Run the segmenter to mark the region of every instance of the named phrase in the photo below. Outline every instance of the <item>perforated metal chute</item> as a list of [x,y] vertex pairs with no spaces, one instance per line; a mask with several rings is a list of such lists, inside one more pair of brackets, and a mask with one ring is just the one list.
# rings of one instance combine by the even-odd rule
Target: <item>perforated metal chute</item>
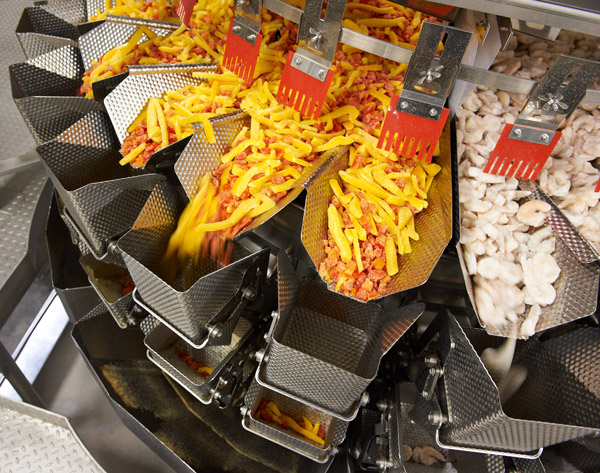
[[[400,256],[398,260],[399,272],[393,276],[382,297],[420,286],[426,282],[451,238],[452,234],[452,189],[450,128],[448,122],[440,139],[441,155],[433,160],[441,166],[441,170],[436,176],[428,194],[428,207],[415,216],[415,227],[420,236],[419,240],[411,243],[412,253]],[[339,154],[337,159],[331,159],[324,168],[310,183],[308,187],[302,230],[302,241],[314,264],[317,268],[326,257],[323,241],[327,240],[327,209],[333,195],[329,180],[334,179],[342,185],[338,172],[347,168],[347,154]]]
[[102,112],[91,112],[53,140],[38,147],[38,152],[64,204],[69,217],[73,222],[83,238],[97,257],[101,257],[107,253],[108,241],[128,231],[131,227],[155,185],[166,178],[158,174],[132,175],[132,171],[119,165],[119,153],[114,149],[116,142],[107,116]]
[[[543,193],[535,183],[521,181],[519,185],[522,189],[530,191],[529,199],[543,200],[551,203],[552,208],[549,214],[548,222],[552,227],[556,241],[556,248],[553,255],[561,271],[560,275],[553,285],[556,291],[556,299],[552,304],[543,307],[536,326],[538,332],[589,316],[596,311],[598,298],[598,282],[600,275],[600,268],[595,259],[597,254],[550,199]],[[513,323],[509,321],[502,327],[487,326],[478,312],[475,302],[474,286],[467,269],[462,246],[458,244],[457,249],[461,268],[470,300],[480,323],[489,334],[514,338],[525,338],[521,334],[521,326],[528,314],[528,311],[520,316],[519,320]]]

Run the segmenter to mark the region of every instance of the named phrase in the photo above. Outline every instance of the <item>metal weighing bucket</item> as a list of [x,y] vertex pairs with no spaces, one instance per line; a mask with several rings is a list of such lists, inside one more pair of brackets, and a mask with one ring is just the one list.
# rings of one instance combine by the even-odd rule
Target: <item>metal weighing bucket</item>
[[40,157],[65,205],[66,213],[96,258],[101,259],[106,256],[110,240],[119,236],[129,230],[156,184],[166,178],[157,174],[133,175],[131,169],[127,169],[119,165],[119,153],[115,150],[116,140],[107,116],[101,112],[91,112],[53,140],[42,145],[37,148]]

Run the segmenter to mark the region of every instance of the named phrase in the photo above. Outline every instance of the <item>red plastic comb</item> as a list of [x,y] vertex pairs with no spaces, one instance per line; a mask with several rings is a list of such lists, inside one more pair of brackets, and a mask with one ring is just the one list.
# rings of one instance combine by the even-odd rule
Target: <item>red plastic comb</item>
[[293,66],[292,62],[294,55],[294,51],[289,51],[287,60],[276,96],[277,100],[281,103],[295,109],[303,114],[316,120],[320,115],[327,93],[333,77],[333,71],[329,69],[323,81],[317,79]]
[[250,33],[255,37],[255,42],[253,45],[250,38],[244,39],[234,32],[234,28],[243,29],[239,25],[235,25],[235,19],[231,19],[230,26],[226,46],[223,59],[223,66],[247,82],[251,82],[254,76],[254,73],[258,59],[261,44],[263,35]]
[[195,6],[196,0],[179,0],[177,4],[176,11],[177,15],[186,26],[189,26],[194,6]]
[[397,110],[399,96],[392,96],[389,108],[383,123],[377,147],[412,158],[417,155],[417,159],[431,162],[433,154],[440,137],[449,114],[449,108],[443,108],[437,120],[422,117]]
[[[511,124],[506,124],[500,137],[484,169],[484,172],[501,176],[514,177],[518,179],[535,180],[562,135],[560,132],[554,132],[554,137],[546,143],[532,142],[514,138],[509,135],[515,125]],[[532,131],[538,134],[551,133],[546,130],[532,127],[525,127],[521,125],[516,125],[520,135],[525,131]]]

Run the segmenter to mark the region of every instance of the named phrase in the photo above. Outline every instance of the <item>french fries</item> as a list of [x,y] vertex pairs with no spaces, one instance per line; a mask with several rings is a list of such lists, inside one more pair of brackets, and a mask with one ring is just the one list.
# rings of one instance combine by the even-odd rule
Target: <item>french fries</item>
[[237,97],[239,92],[247,88],[244,82],[232,73],[217,74],[207,73],[198,73],[207,81],[199,85],[189,86],[173,91],[166,91],[161,98],[150,98],[147,104],[135,121],[128,128],[129,135],[124,141],[121,149],[123,157],[119,164],[124,165],[130,163],[135,167],[143,167],[154,153],[192,134],[194,130],[193,123],[202,123],[208,142],[214,142],[215,138],[208,118],[239,110],[240,101]]
[[[100,58],[92,63],[92,69],[85,72],[79,94],[88,98],[93,98],[92,84],[96,81],[107,78],[126,71],[128,65],[149,64],[196,63],[216,62],[223,55],[230,18],[234,17],[233,3],[228,0],[198,0],[194,8],[189,29],[182,25],[170,34],[161,38],[145,27],[140,27],[126,44],[113,49]],[[144,34],[149,39],[139,44]]]
[[201,257],[209,255],[214,259],[224,259],[223,263],[227,263],[227,255],[223,258],[223,241],[232,239],[256,218],[273,208],[295,185],[304,172],[316,159],[313,146],[326,146],[331,135],[319,132],[313,120],[302,120],[299,113],[286,108],[275,100],[276,83],[263,82],[259,79],[252,88],[237,94],[243,96],[241,106],[252,117],[250,127],[244,127],[231,144],[231,150],[220,158],[221,166],[201,178],[199,191],[186,208],[179,219],[178,225],[167,246],[165,262],[175,257],[181,267],[190,258],[197,262]]
[[327,256],[319,265],[319,274],[337,291],[364,301],[379,297],[384,293],[392,277],[399,272],[398,257],[412,252],[411,242],[420,239],[415,227],[414,215],[427,207],[427,194],[435,176],[441,169],[439,165],[425,163],[399,157],[393,153],[378,150],[373,146],[375,138],[360,129],[349,135],[354,141],[350,149],[349,168],[339,172],[339,181],[333,178],[330,182],[333,194],[328,210],[328,238],[324,243]]
[[284,428],[290,428],[296,432],[319,445],[324,446],[326,433],[319,423],[312,424],[309,419],[304,416],[301,422],[297,422],[291,417],[281,412],[276,404],[263,398],[260,403],[253,416],[258,420],[263,420],[270,423],[275,423]]
[[114,7],[112,0],[105,0],[105,7],[103,13],[98,8],[95,15],[90,16],[90,21],[97,21],[105,19],[107,14],[114,15],[156,20],[179,23],[180,21],[174,9],[168,0],[154,0],[150,1],[142,0],[114,0]]

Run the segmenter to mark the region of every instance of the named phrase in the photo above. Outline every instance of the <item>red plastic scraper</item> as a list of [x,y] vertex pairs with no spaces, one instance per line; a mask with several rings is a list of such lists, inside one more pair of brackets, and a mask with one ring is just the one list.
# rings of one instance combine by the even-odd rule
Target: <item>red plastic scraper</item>
[[[471,36],[472,32],[424,21],[417,45],[406,70],[403,89],[399,97],[393,96],[381,130],[378,147],[413,158],[430,162],[449,114],[449,109],[443,106],[452,88],[459,70],[461,61]],[[438,45],[446,36],[444,48],[440,56],[436,56]]]
[[514,124],[506,124],[500,137],[485,167],[484,172],[498,175],[532,180],[536,179],[562,135],[557,129],[560,123],[570,115],[584,97],[586,90],[600,76],[600,63],[583,59],[561,55],[535,89],[530,99],[516,119]]
[[176,11],[177,15],[186,26],[189,26],[193,10],[197,0],[178,0]]
[[279,102],[291,107],[316,120],[320,115],[334,72],[330,69],[335,53],[341,29],[341,24],[346,4],[346,0],[328,0],[324,21],[320,20],[323,0],[306,0],[299,26],[298,35],[299,46],[296,52],[290,51],[287,60],[276,97]]
[[247,82],[251,82],[253,78],[258,59],[263,36],[260,32],[261,24],[261,18],[262,0],[237,0],[237,16],[231,20],[228,36],[223,59],[223,66]]

